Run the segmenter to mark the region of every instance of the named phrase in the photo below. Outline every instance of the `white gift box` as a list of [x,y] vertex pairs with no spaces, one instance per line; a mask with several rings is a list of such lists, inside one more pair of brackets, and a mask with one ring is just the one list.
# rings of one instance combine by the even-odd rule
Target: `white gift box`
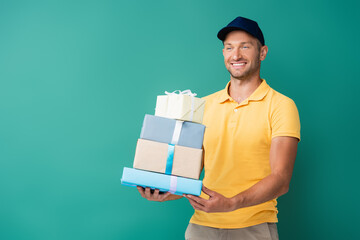
[[165,91],[166,95],[161,95],[157,96],[157,100],[156,104],[155,115],[157,116],[175,119],[194,122],[198,123],[202,123],[205,104],[205,100],[195,97],[197,93],[191,93],[190,89],[181,92],[179,89],[171,93]]

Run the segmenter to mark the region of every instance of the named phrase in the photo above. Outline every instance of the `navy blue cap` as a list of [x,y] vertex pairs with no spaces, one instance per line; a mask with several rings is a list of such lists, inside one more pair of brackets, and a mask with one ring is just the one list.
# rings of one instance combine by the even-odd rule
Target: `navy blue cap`
[[243,17],[237,17],[225,27],[220,30],[217,35],[218,38],[222,41],[224,41],[228,33],[235,30],[242,30],[247,32],[259,40],[262,45],[265,45],[265,42],[263,34],[257,23],[257,22],[254,21]]

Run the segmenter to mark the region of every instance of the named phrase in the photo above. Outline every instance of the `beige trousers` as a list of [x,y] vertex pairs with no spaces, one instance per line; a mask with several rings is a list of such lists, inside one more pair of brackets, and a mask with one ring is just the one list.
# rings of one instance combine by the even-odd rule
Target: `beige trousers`
[[276,223],[264,223],[257,225],[244,228],[232,229],[223,229],[208,227],[190,223],[187,228],[185,234],[185,239],[188,240],[249,240],[279,240],[278,234],[277,227]]

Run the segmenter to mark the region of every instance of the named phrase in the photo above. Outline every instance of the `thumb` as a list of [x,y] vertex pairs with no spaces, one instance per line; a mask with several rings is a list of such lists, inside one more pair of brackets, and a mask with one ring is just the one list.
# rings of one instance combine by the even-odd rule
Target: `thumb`
[[203,192],[211,197],[216,195],[216,192],[211,190],[207,188],[206,188],[203,184],[202,189]]

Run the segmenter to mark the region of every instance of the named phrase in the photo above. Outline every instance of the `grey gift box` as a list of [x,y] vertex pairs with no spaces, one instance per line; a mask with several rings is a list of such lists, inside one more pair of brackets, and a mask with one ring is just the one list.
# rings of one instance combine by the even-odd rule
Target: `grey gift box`
[[[146,114],[144,119],[142,128],[140,138],[169,144],[171,143],[175,128],[176,122],[177,120],[161,117]],[[179,138],[177,145],[194,148],[202,149],[203,139],[204,135],[205,127],[204,125],[192,122],[184,121],[181,130]]]

